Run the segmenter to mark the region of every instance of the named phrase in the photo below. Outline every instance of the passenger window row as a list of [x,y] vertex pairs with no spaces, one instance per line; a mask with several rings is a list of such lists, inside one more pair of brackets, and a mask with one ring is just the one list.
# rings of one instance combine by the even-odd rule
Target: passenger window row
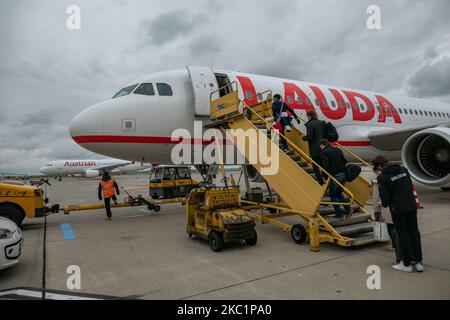
[[[137,84],[123,88],[117,94],[113,96],[113,99],[131,94],[131,93],[136,94],[150,96],[154,96],[155,92],[154,87],[152,83],[142,83],[141,85]],[[156,83],[156,86],[159,96],[173,96],[173,92],[171,86],[165,83]]]
[[417,115],[429,117],[435,117],[446,118],[450,118],[450,113],[449,113],[430,111],[425,110],[425,111],[420,110],[416,110],[404,108],[399,108],[399,113],[402,114],[409,115],[407,114],[413,115]]

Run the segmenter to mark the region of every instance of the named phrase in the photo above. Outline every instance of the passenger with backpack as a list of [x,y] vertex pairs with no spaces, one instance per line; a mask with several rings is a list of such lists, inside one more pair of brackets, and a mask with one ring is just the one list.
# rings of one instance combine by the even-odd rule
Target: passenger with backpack
[[[348,162],[341,149],[338,148],[331,145],[327,139],[321,139],[319,143],[322,159],[323,167],[328,173],[334,177],[334,180],[330,181],[329,188],[331,199],[331,201],[335,203],[344,202],[344,203],[349,201],[345,198],[342,193],[343,191],[342,186],[347,182],[346,171]],[[334,205],[336,219],[337,218],[344,218],[344,213],[347,217],[351,217],[352,210],[350,205],[344,205],[345,212],[343,212],[339,203]],[[339,183],[335,182],[336,179]]]
[[[308,123],[307,121],[305,125],[307,133],[303,138],[304,141],[308,141],[309,152],[310,156],[314,162],[320,166],[322,166],[321,152],[320,145],[320,140],[324,138],[325,122],[318,119],[318,115],[313,109],[307,112]],[[318,181],[320,185],[324,185],[324,181],[320,169],[315,165],[313,165],[314,171]]]

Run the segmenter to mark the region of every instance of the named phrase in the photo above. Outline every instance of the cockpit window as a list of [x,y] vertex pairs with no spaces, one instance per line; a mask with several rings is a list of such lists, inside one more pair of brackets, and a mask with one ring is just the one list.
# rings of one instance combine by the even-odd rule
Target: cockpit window
[[134,94],[138,94],[142,95],[153,96],[155,95],[155,92],[152,83],[142,83],[134,92]]
[[159,95],[162,96],[173,96],[173,92],[171,87],[168,84],[164,83],[158,83],[156,84],[158,91]]
[[134,89],[139,85],[137,84],[121,89],[117,94],[113,96],[113,99],[116,98],[128,95],[132,93]]

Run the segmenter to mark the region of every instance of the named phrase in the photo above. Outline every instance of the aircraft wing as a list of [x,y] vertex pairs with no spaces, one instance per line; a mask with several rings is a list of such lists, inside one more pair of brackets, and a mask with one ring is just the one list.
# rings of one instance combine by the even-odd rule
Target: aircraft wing
[[396,129],[377,131],[369,132],[368,137],[372,145],[380,150],[391,151],[401,150],[403,145],[409,137],[417,132],[427,129],[438,127],[450,127],[450,122],[445,122],[437,125],[433,124],[425,125],[408,127],[400,129]]
[[95,168],[94,170],[105,171],[109,171],[125,166],[135,163],[133,162],[128,162],[126,163],[125,163],[117,165],[112,165],[100,167]]

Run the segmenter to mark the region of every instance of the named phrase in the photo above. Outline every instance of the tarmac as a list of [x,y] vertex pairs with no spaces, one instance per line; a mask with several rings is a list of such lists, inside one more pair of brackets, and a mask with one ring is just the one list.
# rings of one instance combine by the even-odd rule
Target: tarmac
[[[217,253],[211,251],[207,242],[201,239],[189,239],[185,229],[185,208],[179,204],[164,205],[159,213],[150,212],[146,207],[137,207],[113,209],[113,222],[104,221],[105,210],[77,212],[66,215],[60,213],[47,217],[47,249],[45,282],[48,290],[59,290],[75,294],[79,293],[137,299],[229,299],[233,300],[264,299],[450,299],[450,193],[417,184],[417,191],[424,209],[419,211],[419,224],[422,236],[425,272],[406,274],[393,270],[394,253],[388,250],[389,244],[382,243],[356,248],[344,248],[322,243],[320,253],[311,252],[308,244],[298,245],[291,238],[289,234],[272,225],[257,225],[258,242],[255,247],[238,244],[229,245],[224,251]],[[27,219],[24,223],[24,251],[19,264],[12,268],[0,271],[0,290],[21,287],[41,289],[43,279],[43,249],[44,219]],[[52,186],[48,188],[48,195],[52,202],[64,205],[75,204],[98,203],[97,192],[98,181],[94,179],[64,178],[62,182],[51,180]],[[147,175],[133,176],[117,176],[116,181],[134,195],[148,196]],[[79,266],[81,289],[69,290],[67,284],[69,279],[68,266]],[[367,285],[374,265],[380,268],[380,289]],[[118,199],[122,199],[127,195],[121,194]]]

